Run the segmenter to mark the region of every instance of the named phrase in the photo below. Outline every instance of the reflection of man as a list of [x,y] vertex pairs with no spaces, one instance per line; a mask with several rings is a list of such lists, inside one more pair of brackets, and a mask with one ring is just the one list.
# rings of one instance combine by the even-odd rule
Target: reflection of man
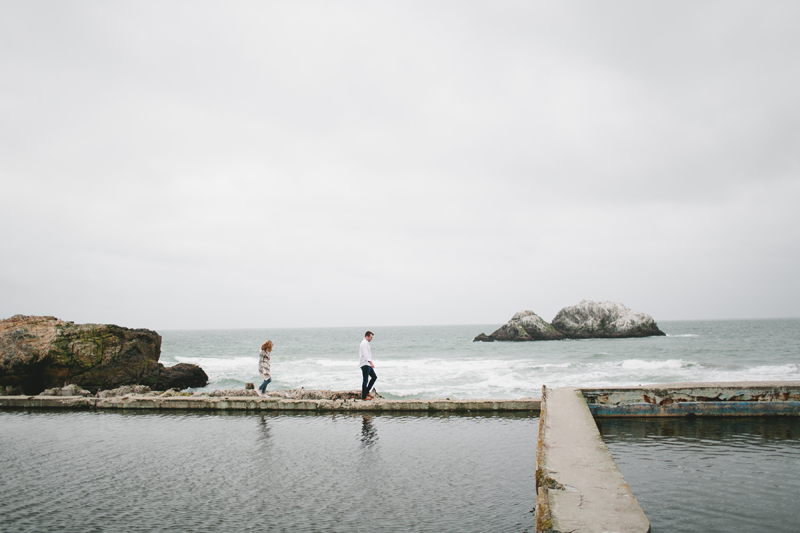
[[372,421],[372,417],[368,415],[363,415],[362,424],[362,436],[361,438],[362,446],[367,447],[374,445],[377,439],[377,434],[376,430],[373,425]]
[[371,355],[370,343],[373,337],[372,331],[367,331],[360,345],[359,352],[359,363],[362,373],[362,400],[371,400],[375,398],[370,393],[377,379]]

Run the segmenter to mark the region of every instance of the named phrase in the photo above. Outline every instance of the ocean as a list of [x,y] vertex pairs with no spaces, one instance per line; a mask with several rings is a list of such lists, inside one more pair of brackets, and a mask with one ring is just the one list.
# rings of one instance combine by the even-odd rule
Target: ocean
[[[726,381],[800,380],[800,319],[766,319],[762,320],[677,321],[658,322],[666,337],[518,342],[471,342],[478,333],[492,333],[500,324],[402,327],[369,327],[375,334],[371,346],[378,376],[375,390],[388,399],[436,398],[467,399],[475,398],[504,399],[541,396],[542,385],[549,387],[574,386],[622,386],[652,383]],[[162,362],[168,366],[181,362],[198,364],[210,377],[209,385],[201,390],[243,388],[245,383],[261,383],[256,367],[260,345],[268,338],[274,342],[270,390],[294,388],[345,390],[360,388],[361,373],[357,367],[359,344],[367,328],[337,328],[196,330],[162,330]]]

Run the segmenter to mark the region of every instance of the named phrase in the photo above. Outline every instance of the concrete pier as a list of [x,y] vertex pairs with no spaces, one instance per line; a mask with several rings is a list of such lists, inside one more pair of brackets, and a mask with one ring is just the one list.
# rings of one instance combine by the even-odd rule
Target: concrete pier
[[537,452],[536,484],[537,488],[536,531],[548,533],[577,531],[586,532],[648,532],[651,527],[602,440],[594,419],[609,417],[685,417],[708,416],[742,417],[753,416],[800,416],[800,382],[782,382],[675,383],[631,387],[543,389]]
[[250,397],[252,396],[208,397],[178,396],[168,397],[130,395],[110,398],[37,396],[0,396],[0,408],[36,408],[84,410],[111,409],[217,411],[263,411],[344,412],[454,412],[458,413],[522,411],[539,412],[541,401],[529,398],[510,400],[455,400],[443,399],[421,400],[390,400],[384,399],[367,401],[355,400],[308,400]]
[[619,532],[646,533],[650,531],[650,524],[620,472],[601,436],[580,389],[573,388],[543,389],[543,406],[540,415],[536,478],[537,495],[536,504],[536,532],[566,532],[579,531],[585,533]]

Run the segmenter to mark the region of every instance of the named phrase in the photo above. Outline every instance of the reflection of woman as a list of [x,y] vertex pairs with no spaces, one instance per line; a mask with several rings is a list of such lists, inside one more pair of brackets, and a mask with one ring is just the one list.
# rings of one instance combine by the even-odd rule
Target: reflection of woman
[[262,346],[259,355],[259,372],[264,379],[263,383],[259,387],[258,395],[264,397],[265,395],[267,385],[271,382],[270,365],[270,355],[273,347],[273,343],[271,340],[267,340]]

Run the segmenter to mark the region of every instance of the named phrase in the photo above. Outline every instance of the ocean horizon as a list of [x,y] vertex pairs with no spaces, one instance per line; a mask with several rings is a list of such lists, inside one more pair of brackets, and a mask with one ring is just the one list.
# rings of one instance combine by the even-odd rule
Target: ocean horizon
[[[452,399],[541,397],[541,386],[626,386],[652,383],[695,382],[800,380],[800,318],[662,321],[658,325],[667,336],[641,338],[475,343],[473,337],[496,330],[500,324],[375,327],[371,345],[378,375],[376,389],[385,398],[404,399],[448,397]],[[298,388],[336,390],[348,390],[360,388],[357,351],[365,330],[357,327],[321,327],[309,328],[163,330],[161,362],[168,366],[182,362],[197,364],[210,376],[208,386],[196,390],[244,388],[245,383],[260,383],[256,362],[260,345],[267,339],[274,341],[271,390]]]

